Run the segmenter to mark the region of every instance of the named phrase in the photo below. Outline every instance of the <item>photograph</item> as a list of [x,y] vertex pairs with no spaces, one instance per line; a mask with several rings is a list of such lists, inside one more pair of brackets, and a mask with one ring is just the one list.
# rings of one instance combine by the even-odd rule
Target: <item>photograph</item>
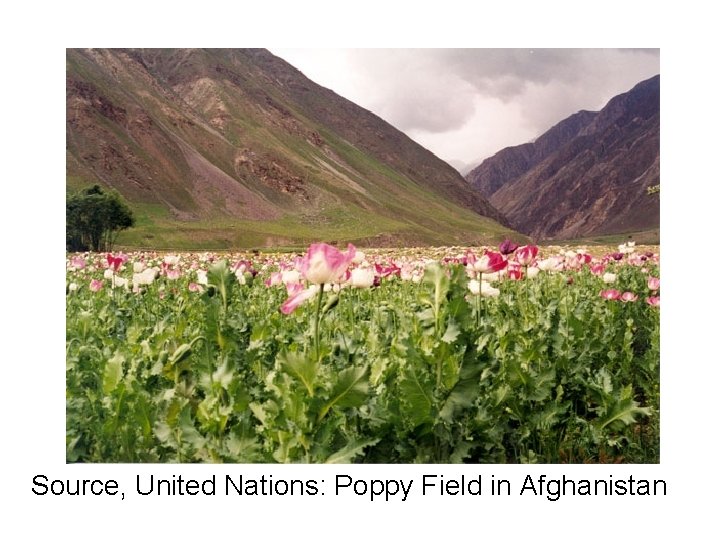
[[118,48],[96,49],[65,48],[65,464],[660,464],[660,48]]

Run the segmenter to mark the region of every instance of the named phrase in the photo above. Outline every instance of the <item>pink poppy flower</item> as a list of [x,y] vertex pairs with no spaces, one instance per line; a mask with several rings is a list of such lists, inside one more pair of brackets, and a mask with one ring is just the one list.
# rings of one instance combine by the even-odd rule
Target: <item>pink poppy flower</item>
[[238,273],[239,271],[242,275],[247,272],[252,273],[253,277],[257,274],[257,270],[253,268],[252,263],[246,260],[240,260],[235,263],[232,267],[233,272]]
[[86,262],[84,258],[79,256],[76,256],[71,259],[71,265],[73,268],[80,269],[84,269],[86,266]]
[[282,305],[280,309],[282,313],[287,315],[293,312],[298,307],[315,296],[318,293],[319,289],[315,284],[307,289],[303,289],[301,288],[286,300]]
[[401,280],[405,281],[409,281],[413,279],[412,278],[414,273],[414,268],[412,265],[408,264],[404,264],[401,269],[400,272],[400,276]]
[[191,292],[202,292],[203,288],[199,284],[192,282],[188,285],[188,290]]
[[600,296],[605,299],[610,300],[616,300],[620,298],[621,297],[621,293],[617,290],[613,289],[607,289],[609,290],[604,290],[600,292]]
[[290,283],[286,284],[286,288],[288,295],[289,296],[293,296],[298,293],[302,291],[304,289],[303,285],[298,282],[293,282],[295,283]]
[[103,285],[103,281],[95,279],[92,279],[89,288],[92,292],[97,292],[102,289]]
[[600,276],[604,274],[606,266],[602,263],[598,263],[596,264],[591,265],[590,269],[591,273],[597,276]]
[[646,298],[646,300],[647,304],[653,307],[659,307],[660,305],[660,297],[658,296],[653,296]]
[[656,277],[649,277],[648,280],[647,285],[650,290],[655,291],[659,289],[660,285],[660,279]]
[[582,264],[579,259],[575,256],[571,257],[566,256],[565,260],[565,264],[566,268],[574,270],[578,270],[580,268]]
[[310,282],[314,284],[326,284],[338,281],[344,274],[355,256],[356,250],[352,244],[348,244],[348,250],[345,252],[341,252],[336,248],[324,243],[311,245],[301,263],[300,270],[305,278]]
[[577,253],[576,258],[580,264],[581,265],[586,265],[591,263],[592,259],[592,258],[589,254],[585,253]]
[[280,279],[283,284],[287,285],[299,283],[300,279],[301,279],[301,275],[299,271],[294,269],[288,269],[280,271]]
[[264,283],[266,287],[271,287],[280,285],[283,283],[282,276],[281,272],[273,272],[268,279],[266,279]]
[[629,291],[627,291],[622,294],[621,299],[624,302],[634,302],[638,299],[637,295]]
[[534,261],[538,253],[538,247],[535,245],[526,245],[518,248],[515,254],[516,261],[523,266],[527,266],[531,265]]

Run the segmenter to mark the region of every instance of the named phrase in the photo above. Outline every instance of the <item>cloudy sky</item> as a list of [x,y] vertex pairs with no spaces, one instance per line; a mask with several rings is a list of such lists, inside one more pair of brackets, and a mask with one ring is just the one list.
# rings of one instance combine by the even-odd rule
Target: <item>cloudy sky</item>
[[286,49],[272,48],[272,52],[295,66],[311,79],[377,114],[462,172],[503,148],[532,140],[558,122],[581,109],[598,110],[612,97],[660,72],[659,49]]

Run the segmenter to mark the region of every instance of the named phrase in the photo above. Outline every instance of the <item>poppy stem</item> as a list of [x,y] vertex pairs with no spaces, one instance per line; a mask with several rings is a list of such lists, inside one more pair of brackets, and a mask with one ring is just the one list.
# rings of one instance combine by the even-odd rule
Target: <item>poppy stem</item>
[[319,286],[320,288],[318,296],[315,318],[314,327],[314,341],[316,361],[319,363],[320,359],[319,336],[319,332],[320,314],[321,310],[323,293],[324,289],[324,285],[322,282]]
[[482,300],[482,271],[478,275],[479,289],[477,297],[477,310],[476,315],[477,321],[477,326],[479,329],[481,320]]

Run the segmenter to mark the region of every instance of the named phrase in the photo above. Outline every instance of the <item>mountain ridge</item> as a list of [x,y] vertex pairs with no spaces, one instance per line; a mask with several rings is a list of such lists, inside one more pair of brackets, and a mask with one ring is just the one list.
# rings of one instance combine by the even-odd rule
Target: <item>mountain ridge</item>
[[397,242],[408,244],[469,243],[513,234],[505,227],[507,220],[481,194],[469,191],[459,173],[380,118],[306,78],[300,71],[265,50],[138,49],[66,50],[66,139],[67,183],[70,189],[95,181],[118,190],[141,213],[137,229],[120,240],[150,245],[166,245],[170,239],[189,245],[219,247],[294,244],[325,238],[336,241],[352,240],[373,245]]
[[484,161],[466,176],[467,181],[508,217],[512,225],[520,231],[540,240],[562,240],[659,228],[659,200],[657,196],[647,196],[647,188],[659,184],[659,153],[660,119],[659,101],[660,79],[657,75],[612,98],[599,112],[579,111],[552,127],[534,142],[504,149]]

